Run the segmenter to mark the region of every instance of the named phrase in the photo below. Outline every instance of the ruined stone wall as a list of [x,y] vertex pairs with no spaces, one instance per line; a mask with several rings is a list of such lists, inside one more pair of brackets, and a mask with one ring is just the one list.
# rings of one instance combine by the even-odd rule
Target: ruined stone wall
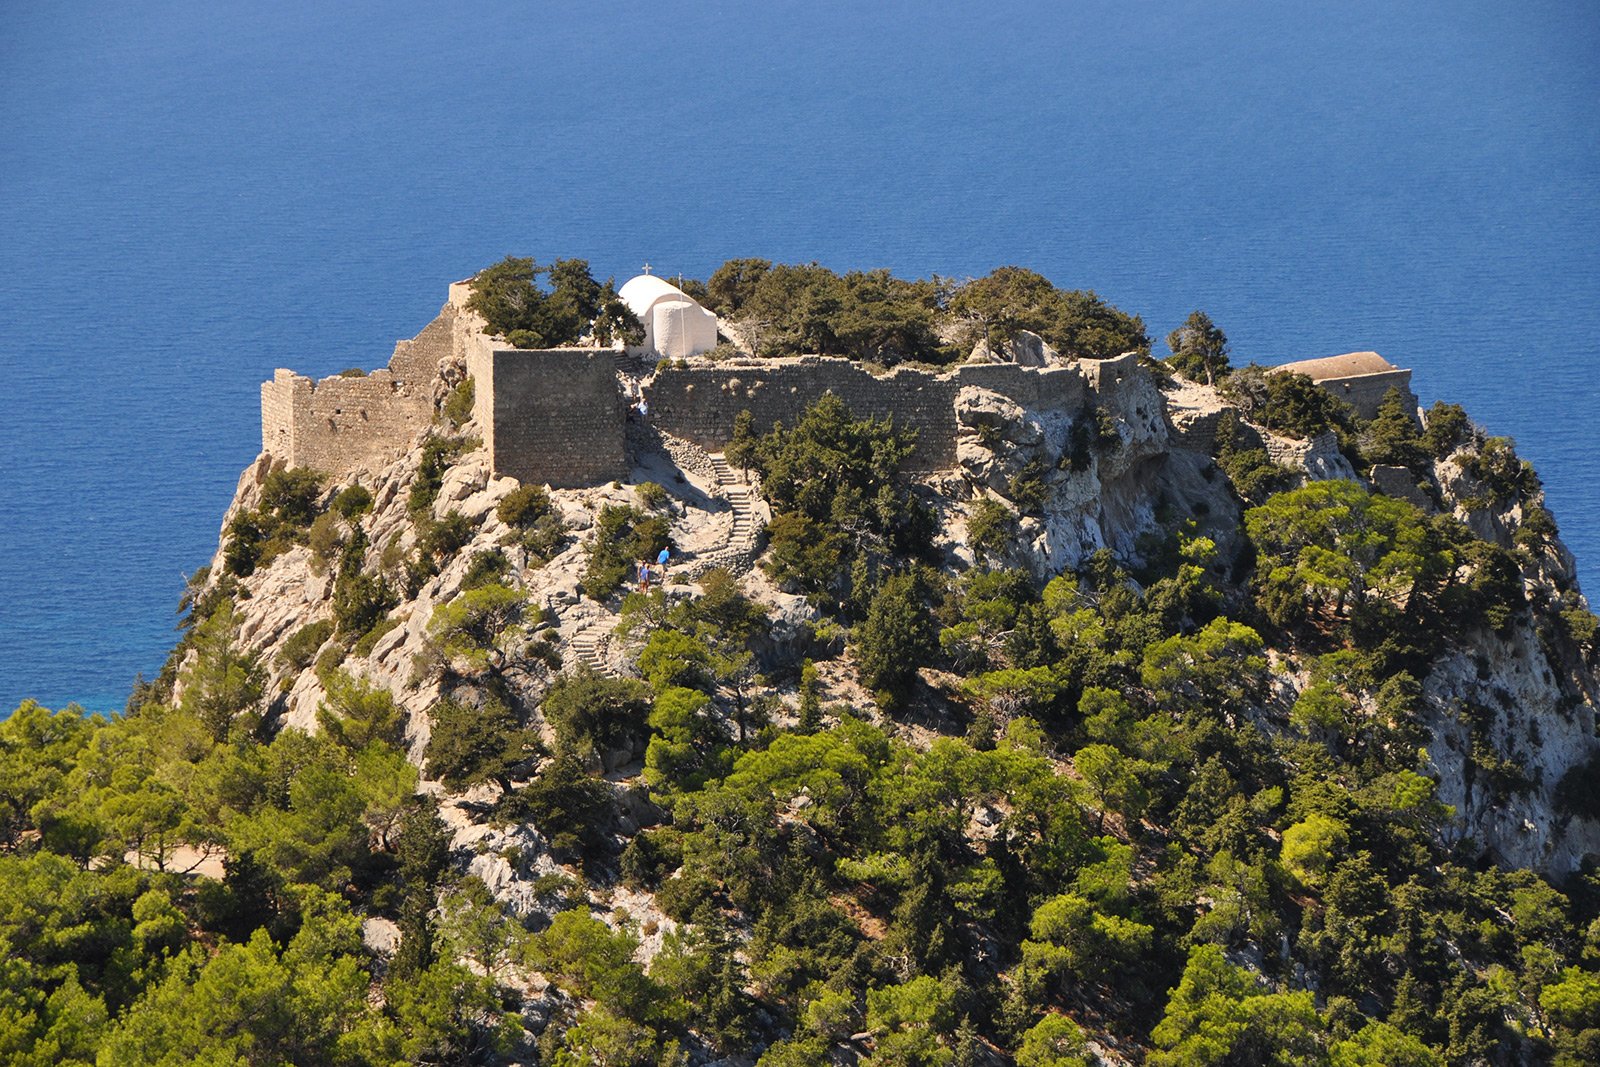
[[1172,432],[1171,439],[1175,447],[1180,447],[1208,455],[1214,455],[1217,448],[1217,433],[1224,412],[1235,410],[1231,408],[1209,411],[1169,411],[1169,422]]
[[954,467],[957,427],[954,409],[955,395],[964,384],[991,389],[1028,406],[1081,404],[1086,392],[1086,376],[1075,368],[1028,369],[1012,364],[965,365],[943,376],[905,367],[878,378],[849,361],[816,357],[752,361],[660,370],[647,390],[651,421],[659,428],[711,451],[720,451],[731,437],[734,421],[741,410],[751,411],[757,432],[766,432],[778,420],[792,426],[804,409],[830,391],[841,398],[857,416],[892,417],[896,425],[918,430],[918,444],[907,465],[914,472]]
[[624,440],[624,411],[613,351],[592,349],[518,350],[499,349],[477,344],[467,355],[468,370],[475,382],[474,408],[495,474],[560,488],[592,485],[625,477],[629,469]]
[[1398,388],[1408,405],[1408,410],[1417,407],[1417,400],[1410,387],[1411,371],[1407,369],[1398,369],[1391,372],[1355,376],[1344,378],[1329,378],[1316,382],[1319,386],[1352,405],[1363,418],[1374,418],[1384,396],[1390,388]]
[[358,471],[378,469],[403,453],[432,417],[431,380],[417,385],[400,381],[387,369],[359,377],[331,377],[317,381],[279,368],[273,380],[262,384],[263,450],[293,467],[308,467],[339,478]]
[[275,371],[274,379],[261,386],[263,451],[295,467],[309,467],[340,478],[356,472],[377,470],[403,453],[432,421],[434,382],[441,360],[459,356],[462,314],[453,304],[446,304],[438,316],[413,339],[398,341],[388,367],[360,377],[335,376],[317,381],[282,368]]
[[441,362],[455,356],[455,327],[459,312],[454,305],[447,303],[436,318],[429,323],[415,338],[398,341],[388,365],[390,371],[396,378],[408,383],[431,384]]
[[[312,380],[283,369],[261,387],[263,450],[295,466],[312,467],[336,476],[380,468],[405,451],[433,421],[433,387],[441,360],[462,360],[475,382],[474,417],[496,474],[561,487],[593,485],[626,476],[625,404],[617,378],[617,353],[597,349],[512,350],[485,336],[483,319],[466,308],[471,286],[459,281],[439,315],[413,339],[398,342],[388,368],[363,377]],[[748,408],[762,433],[779,421],[792,425],[808,406],[831,391],[859,415],[887,417],[918,432],[918,444],[907,466],[918,473],[955,467],[958,430],[953,402],[962,386],[985,388],[1030,408],[1075,410],[1096,396],[1104,402],[1128,376],[1138,374],[1137,358],[1131,357],[1039,369],[1010,364],[966,364],[941,374],[904,367],[878,378],[850,361],[817,357],[777,360],[746,360],[659,370],[648,390],[653,425],[710,451],[720,451],[730,439],[736,415]]]
[[293,382],[300,377],[289,370],[279,368],[275,372],[274,380],[262,383],[260,388],[262,415],[262,451],[291,463],[295,448],[297,392]]

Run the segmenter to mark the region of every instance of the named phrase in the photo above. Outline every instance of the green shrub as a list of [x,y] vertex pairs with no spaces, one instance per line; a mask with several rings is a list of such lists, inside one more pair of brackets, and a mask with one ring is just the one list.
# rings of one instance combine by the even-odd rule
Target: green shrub
[[636,561],[643,559],[654,562],[660,551],[670,545],[670,525],[664,517],[645,513],[628,505],[606,505],[598,516],[595,536],[589,541],[587,566],[581,583],[584,594],[596,600],[605,600],[633,576]]
[[552,504],[548,493],[542,486],[529,484],[520,486],[502,499],[496,510],[497,517],[509,526],[524,530],[552,511]]
[[768,568],[778,580],[798,585],[819,600],[841,600],[858,560],[871,572],[888,556],[922,554],[931,543],[932,521],[929,511],[916,497],[899,471],[916,446],[916,431],[897,428],[891,419],[855,418],[843,401],[830,392],[811,405],[792,430],[779,426],[753,444],[749,461],[761,473],[763,492],[772,505],[775,517],[768,530],[773,555]]
[[530,561],[535,564],[541,564],[551,559],[561,551],[567,540],[567,528],[563,519],[554,512],[539,520],[522,534],[520,542],[529,554]]
[[562,862],[580,861],[591,863],[611,856],[616,848],[613,836],[616,808],[611,786],[605,782],[588,776],[575,758],[559,756],[528,785],[502,798],[496,807],[495,818],[530,823],[538,826],[549,842],[552,855]]
[[668,504],[669,496],[665,488],[657,483],[647,481],[638,485],[635,490],[637,499],[642,508],[653,511],[660,510]]
[[339,515],[331,510],[318,516],[311,524],[307,537],[307,543],[311,550],[313,569],[319,573],[333,560],[342,544],[342,535]]
[[263,483],[259,508],[239,513],[230,522],[226,530],[227,542],[224,549],[224,565],[227,573],[239,577],[247,577],[293,544],[306,541],[306,529],[317,516],[317,500],[321,491],[322,474],[305,468],[288,469],[279,467],[270,471]]
[[260,498],[260,510],[272,514],[286,524],[297,527],[308,527],[317,514],[317,500],[320,495],[324,477],[318,472],[305,468],[274,468],[263,482]]
[[564,521],[552,505],[548,492],[539,485],[524,485],[508,494],[497,508],[497,516],[516,532],[516,539],[528,552],[534,562],[541,563],[554,557],[560,550],[566,539],[567,529]]
[[1226,375],[1230,368],[1227,335],[1202,311],[1193,311],[1183,325],[1169,334],[1167,342],[1173,354],[1165,362],[1170,368],[1189,380],[1210,385]]
[[1423,437],[1423,443],[1429,454],[1438,459],[1445,459],[1462,444],[1470,441],[1473,435],[1473,427],[1464,409],[1459,405],[1441,401],[1435,403],[1426,415],[1426,427]]
[[1235,491],[1242,500],[1251,505],[1263,503],[1268,497],[1291,487],[1299,479],[1295,471],[1273,462],[1264,447],[1250,447],[1238,418],[1231,411],[1223,414],[1217,424],[1215,443],[1215,460],[1232,484]]
[[863,685],[880,696],[880,703],[894,704],[903,693],[919,667],[930,662],[938,647],[938,629],[928,609],[929,589],[919,575],[904,574],[888,577],[873,598],[866,618],[855,633],[858,661]]
[[512,774],[541,755],[537,731],[525,728],[516,714],[500,701],[491,699],[477,705],[446,696],[430,708],[431,735],[424,754],[426,773],[453,789],[463,789],[484,781],[493,781],[505,792],[510,793]]
[[317,656],[314,665],[315,672],[319,678],[326,677],[339,668],[348,656],[349,650],[343,643],[336,642],[326,645]]
[[1538,491],[1540,483],[1531,465],[1518,457],[1513,440],[1506,437],[1489,437],[1483,441],[1477,451],[1463,456],[1460,461],[1463,468],[1483,483],[1493,495],[1494,502],[1504,504],[1521,500]]
[[239,577],[248,577],[263,563],[267,535],[262,526],[258,512],[248,511],[236,515],[229,523],[226,529],[227,542],[224,551],[224,566],[227,573]]
[[352,522],[372,509],[373,499],[371,492],[357,483],[342,490],[333,498],[331,507],[346,519]]
[[[591,277],[588,262],[580,259],[559,260],[548,266],[541,266],[531,258],[508,257],[474,276],[468,307],[485,317],[490,333],[503,336],[515,347],[541,349],[577,343],[592,323],[595,339],[605,346],[618,339],[635,345],[643,340],[643,329],[638,319],[618,297],[610,282],[602,286]],[[545,291],[535,281],[548,274],[551,290]]]
[[1009,479],[1007,486],[1007,495],[1024,514],[1036,514],[1040,513],[1049,497],[1049,487],[1044,480],[1044,467],[1040,461],[1034,460],[1028,463],[1016,474]]
[[501,583],[510,573],[510,564],[503,551],[496,548],[476,553],[473,557],[463,578],[461,587],[464,592],[490,583]]
[[695,636],[670,628],[661,628],[652,633],[639,657],[639,670],[658,692],[672,686],[707,688],[712,680],[712,653],[706,642]]
[[1307,375],[1291,372],[1273,372],[1266,368],[1252,364],[1230,374],[1219,388],[1222,394],[1237,405],[1252,421],[1278,434],[1307,440],[1331,429],[1342,434],[1353,429],[1356,414],[1351,406],[1320,387]]
[[966,347],[986,337],[993,346],[1006,342],[1020,330],[1033,331],[1067,357],[1102,359],[1133,351],[1147,351],[1150,343],[1142,320],[1108,304],[1092,291],[1057,289],[1045,276],[1018,266],[1004,266],[960,286],[948,298],[948,313],[960,324],[966,325]]
[[475,387],[473,379],[469,376],[456,385],[447,396],[441,408],[441,413],[444,419],[451,428],[458,429],[471,417],[473,410]]
[[1595,790],[1595,783],[1600,780],[1600,754],[1582,763],[1571,766],[1558,783],[1554,798],[1558,809],[1567,814],[1600,822],[1600,791]]
[[557,679],[546,696],[542,710],[545,718],[555,730],[557,751],[588,763],[611,751],[641,752],[648,733],[647,720],[650,708],[649,691],[644,684],[632,679],[610,678],[585,670]]
[[419,556],[432,561],[441,562],[447,559],[471,540],[474,531],[472,521],[452,508],[442,519],[432,520],[424,516],[418,521],[419,531],[417,546]]
[[497,583],[489,583],[461,594],[448,603],[436,605],[429,621],[428,631],[445,656],[462,660],[475,669],[482,670],[487,666],[490,651],[505,630],[520,622],[534,623],[539,617],[538,609],[530,609],[523,594],[519,591]]
[[318,620],[299,629],[288,638],[281,647],[277,657],[279,663],[297,672],[309,666],[317,652],[333,633],[334,623],[330,620]]
[[424,443],[416,477],[409,491],[407,504],[408,510],[413,516],[424,514],[431,508],[441,485],[444,473],[461,452],[464,443],[461,438],[430,436]]
[[363,657],[370,655],[378,640],[401,624],[401,620],[390,615],[379,620],[356,641],[352,649],[355,655]]
[[620,874],[631,887],[655,889],[664,877],[683,863],[682,834],[669,826],[642,832],[632,837],[619,858]]
[[363,569],[367,540],[364,532],[357,528],[342,549],[338,574],[335,580],[333,594],[333,608],[338,634],[358,637],[371,629],[398,601],[387,581],[381,577],[365,573]]

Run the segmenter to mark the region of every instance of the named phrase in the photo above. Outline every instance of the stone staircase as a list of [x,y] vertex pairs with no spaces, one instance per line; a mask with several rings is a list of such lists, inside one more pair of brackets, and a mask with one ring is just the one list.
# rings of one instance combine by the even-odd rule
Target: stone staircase
[[573,636],[569,643],[569,648],[578,662],[601,674],[613,674],[606,653],[609,644],[611,631],[617,623],[616,617],[608,615],[593,622]]
[[716,480],[718,492],[728,501],[733,512],[733,524],[725,544],[690,561],[682,572],[695,581],[713,568],[722,567],[739,577],[750,571],[759,552],[759,540],[764,527],[762,512],[764,508],[755,487],[747,484],[729,465],[722,454],[711,454],[708,458]]
[[[682,469],[713,476],[716,494],[728,501],[734,518],[725,543],[696,555],[671,569],[671,578],[694,582],[719,566],[740,577],[752,569],[760,550],[760,539],[765,527],[766,507],[756,487],[746,483],[721,454],[708,454],[686,441],[660,434],[647,425],[630,424],[628,432],[631,449],[659,448],[667,452]],[[619,620],[616,615],[606,614],[589,620],[567,639],[569,669],[582,664],[601,674],[616,674],[609,660],[612,633]]]

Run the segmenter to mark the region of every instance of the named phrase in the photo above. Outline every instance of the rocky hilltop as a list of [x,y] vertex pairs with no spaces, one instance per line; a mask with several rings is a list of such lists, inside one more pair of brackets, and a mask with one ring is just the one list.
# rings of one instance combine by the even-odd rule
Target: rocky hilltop
[[[652,283],[657,338],[702,298],[716,322],[716,348],[656,362],[621,344],[639,324],[582,263],[508,260],[468,283],[383,374],[339,389],[282,371],[264,392],[268,450],[243,472],[211,562],[190,582],[184,636],[161,675],[109,723],[25,705],[0,728],[0,930],[20,968],[0,992],[0,1045],[61,1062],[217,1062],[818,1065],[1577,1064],[1600,1060],[1600,741],[1596,741],[1596,622],[1531,467],[1450,403],[1418,411],[1406,372],[1367,352],[1302,365],[1343,379],[1231,364],[1222,332],[1197,312],[1153,360],[1140,320],[1014,267],[962,285],[733,260],[703,285]],[[599,462],[568,440],[556,465],[516,451],[590,417],[605,419]],[[310,441],[338,473],[287,464]],[[562,470],[558,486],[504,475],[506,470]],[[805,355],[812,341],[855,360]]]
[[[1430,516],[1453,516],[1477,538],[1514,554],[1526,606],[1500,627],[1462,618],[1422,679],[1429,773],[1453,816],[1444,832],[1452,841],[1475,842],[1498,862],[1565,874],[1600,850],[1600,822],[1576,816],[1557,800],[1562,784],[1596,758],[1591,644],[1571,640],[1562,613],[1585,612],[1572,557],[1556,534],[1535,479],[1504,442],[1471,427],[1417,471],[1378,464],[1359,476],[1330,430],[1303,440],[1256,423],[1217,388],[1178,379],[1146,364],[1112,407],[1080,408],[1025,407],[992,391],[964,386],[956,399],[958,467],[921,478],[919,490],[938,518],[941,565],[952,574],[981,563],[1019,567],[1040,584],[1106,550],[1125,564],[1142,565],[1152,543],[1183,521],[1217,546],[1209,569],[1223,587],[1240,584],[1251,554],[1238,491],[1217,461],[1216,423],[1222,418],[1280,474],[1280,488],[1338,478],[1413,503]],[[634,507],[647,483],[674,550],[663,591],[672,599],[700,596],[696,579],[715,567],[735,576],[780,632],[764,666],[795,669],[825,616],[759,568],[762,531],[772,515],[749,474],[689,443],[640,425],[630,427],[631,479],[601,487],[543,492],[563,534],[543,553],[528,549],[498,511],[520,483],[492,475],[471,417],[453,426],[442,412],[406,455],[382,468],[318,488],[318,510],[355,486],[371,494],[370,510],[339,523],[338,544],[292,544],[241,578],[228,565],[236,519],[260,513],[274,463],[264,454],[242,474],[215,557],[197,587],[201,600],[225,588],[236,601],[239,641],[265,672],[272,724],[314,730],[330,664],[391,693],[408,717],[407,742],[420,765],[429,732],[428,710],[460,677],[440,655],[429,625],[438,608],[459,598],[475,562],[489,554],[503,561],[503,580],[541,614],[526,638],[552,653],[535,661],[503,648],[517,701],[534,710],[557,673],[582,666],[617,676],[637,676],[641,640],[616,635],[624,588],[601,600],[583,594],[584,573],[603,509]],[[359,572],[382,576],[396,602],[354,648],[330,629],[323,644],[307,650],[305,637],[333,624],[338,558],[357,529],[364,546]],[[967,530],[974,511],[997,503],[1014,525],[1004,547],[980,561]],[[1281,717],[1308,681],[1301,648],[1284,647],[1274,705],[1258,709],[1264,724]],[[433,393],[439,410],[463,380],[464,367],[443,365]],[[624,395],[647,392],[652,375],[642,367],[618,373]],[[442,524],[453,532],[444,550],[425,542]],[[846,684],[839,698],[863,696]],[[850,674],[845,648],[839,673]]]

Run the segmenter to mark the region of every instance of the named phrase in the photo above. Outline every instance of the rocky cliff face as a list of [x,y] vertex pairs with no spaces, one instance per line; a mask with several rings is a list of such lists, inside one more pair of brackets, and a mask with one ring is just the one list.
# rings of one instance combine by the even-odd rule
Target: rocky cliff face
[[1026,408],[996,393],[973,387],[962,388],[957,398],[959,483],[944,485],[945,492],[996,499],[1019,511],[1019,538],[1009,551],[1008,562],[1025,568],[1041,581],[1080,564],[1095,552],[1107,548],[1126,559],[1139,558],[1139,539],[1179,516],[1189,518],[1227,550],[1238,547],[1238,503],[1207,455],[1184,446],[1174,435],[1155,378],[1145,373],[1108,392],[1102,405]]

